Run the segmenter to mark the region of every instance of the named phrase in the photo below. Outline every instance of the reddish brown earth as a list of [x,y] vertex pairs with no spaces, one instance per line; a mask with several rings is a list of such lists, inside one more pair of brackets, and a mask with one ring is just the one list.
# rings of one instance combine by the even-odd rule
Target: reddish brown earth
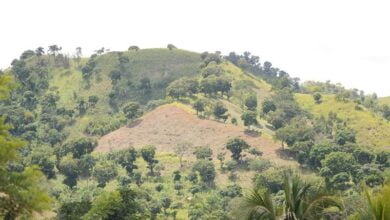
[[158,152],[174,152],[175,144],[186,142],[190,143],[194,146],[209,146],[213,149],[214,157],[220,152],[225,151],[225,145],[229,138],[236,137],[240,137],[247,141],[251,146],[255,147],[263,152],[264,156],[273,157],[276,155],[276,151],[280,146],[270,138],[255,134],[251,134],[245,133],[244,128],[242,127],[215,121],[198,118],[195,114],[189,112],[180,107],[172,105],[164,105],[145,115],[137,121],[130,125],[123,127],[104,136],[99,141],[98,146],[95,151],[100,152],[107,152],[113,150],[125,149],[131,146],[138,148],[148,145],[154,145]]

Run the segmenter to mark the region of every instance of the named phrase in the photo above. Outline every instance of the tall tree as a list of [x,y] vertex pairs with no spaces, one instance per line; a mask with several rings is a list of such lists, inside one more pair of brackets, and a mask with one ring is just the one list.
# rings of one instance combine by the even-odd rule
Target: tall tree
[[[24,215],[28,215],[35,211],[39,212],[50,208],[51,199],[45,191],[42,184],[45,180],[44,175],[40,172],[38,167],[27,167],[21,172],[17,172],[10,170],[8,166],[9,164],[18,160],[20,150],[24,145],[26,143],[12,136],[9,132],[10,127],[4,123],[4,119],[0,116],[0,193],[0,215],[6,220],[16,219],[19,216]],[[10,78],[6,76],[0,76],[0,99],[2,100],[8,97],[10,89],[13,89],[13,84]]]
[[241,161],[240,160],[242,156],[242,154],[241,156],[242,151],[250,148],[250,145],[245,142],[245,141],[240,138],[233,138],[228,141],[226,145],[226,148],[232,152],[232,158],[237,161]]
[[48,49],[48,54],[50,54],[54,56],[58,55],[59,51],[63,50],[62,49],[62,47],[60,47],[57,45],[50,45]]
[[142,158],[148,163],[148,167],[151,175],[154,175],[154,169],[158,162],[159,161],[155,159],[155,152],[156,148],[153,146],[147,146],[145,147],[144,147],[140,150]]
[[44,48],[43,47],[38,47],[35,51],[35,53],[38,57],[42,56],[45,52],[44,53]]

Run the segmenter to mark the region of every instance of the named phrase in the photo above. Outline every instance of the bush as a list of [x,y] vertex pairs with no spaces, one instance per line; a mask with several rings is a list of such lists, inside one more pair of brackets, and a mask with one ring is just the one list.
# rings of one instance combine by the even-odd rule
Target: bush
[[256,187],[261,188],[265,187],[273,193],[277,193],[278,191],[282,190],[283,186],[283,170],[279,168],[272,167],[267,170],[261,173],[256,175],[253,180]]
[[266,170],[271,167],[272,164],[271,163],[269,160],[261,159],[254,159],[250,161],[249,162],[249,168],[250,170],[255,171],[261,172]]
[[227,169],[227,170],[231,171],[236,169],[238,165],[238,162],[234,160],[231,160],[227,161],[225,165]]
[[164,99],[160,99],[158,100],[152,100],[148,102],[146,106],[146,110],[149,111],[153,110],[158,107],[165,104],[169,104],[171,102],[169,101]]
[[264,153],[260,151],[255,148],[252,147],[248,152],[249,153],[255,156],[262,156],[263,154]]
[[126,123],[126,118],[122,115],[117,115],[113,117],[107,117],[97,118],[96,120],[90,121],[84,131],[86,133],[90,135],[95,135],[102,136],[108,133],[117,129]]
[[221,189],[219,192],[221,196],[226,197],[228,197],[233,198],[242,196],[242,189],[239,185],[235,184],[234,185],[230,185],[225,188],[226,189]]

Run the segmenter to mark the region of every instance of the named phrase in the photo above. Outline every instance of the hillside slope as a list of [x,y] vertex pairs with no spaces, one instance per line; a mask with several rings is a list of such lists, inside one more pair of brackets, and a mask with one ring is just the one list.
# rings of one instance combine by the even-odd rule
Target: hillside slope
[[[158,152],[173,153],[176,145],[183,142],[191,143],[194,147],[199,146],[209,146],[213,148],[215,158],[220,151],[226,151],[225,145],[229,138],[240,137],[244,139],[251,145],[259,150],[263,151],[265,156],[274,158],[276,154],[275,152],[280,146],[269,137],[255,134],[248,134],[243,127],[210,120],[202,119],[196,116],[192,109],[175,104],[170,104],[161,106],[155,110],[145,115],[129,126],[125,126],[102,137],[99,141],[98,147],[95,150],[99,152],[107,152],[111,150],[115,150],[127,148],[131,146],[138,148],[148,145],[155,145]],[[189,150],[189,154],[192,154],[192,150]]]
[[307,110],[317,116],[327,116],[331,112],[337,113],[337,116],[346,121],[350,127],[357,131],[357,143],[368,146],[383,148],[390,148],[390,122],[389,122],[369,111],[364,109],[360,110],[355,109],[356,104],[349,101],[348,102],[336,101],[335,96],[333,95],[322,95],[322,103],[318,104],[315,104],[313,97],[307,94],[296,94],[296,98],[301,107]]
[[[86,113],[76,120],[72,127],[67,129],[72,137],[80,135],[86,128],[89,123],[97,119],[110,117],[121,109],[123,105],[130,101],[137,101],[144,105],[153,100],[161,100],[165,99],[166,93],[165,89],[171,82],[182,77],[192,77],[201,79],[200,68],[201,60],[199,54],[192,52],[177,49],[173,50],[163,49],[145,49],[137,51],[112,52],[98,56],[94,59],[96,66],[88,84],[83,78],[81,70],[88,62],[86,58],[79,63],[71,62],[70,68],[51,68],[50,71],[51,78],[49,83],[50,90],[58,92],[60,98],[59,103],[59,107],[64,107],[68,109],[76,109],[79,100],[87,100],[89,96],[97,96],[99,101],[96,107],[89,109]],[[207,99],[212,103],[219,101],[223,101],[229,110],[229,115],[238,119],[238,124],[243,123],[239,120],[244,105],[243,101],[248,93],[254,93],[257,95],[259,104],[271,94],[271,85],[249,73],[245,72],[241,69],[227,61],[216,65],[223,70],[223,74],[231,80],[232,84],[232,96],[229,100],[223,99],[219,96],[207,97],[200,93],[196,96]],[[110,75],[112,71],[118,70],[121,69],[121,79],[113,86]],[[150,81],[150,90],[145,94],[140,87],[141,81],[146,78]],[[110,95],[114,90],[118,97],[117,111],[111,104]],[[119,60],[125,58],[129,59],[127,63],[121,65]],[[186,100],[191,103],[194,99]],[[273,133],[268,130],[267,133]]]
[[[95,118],[107,117],[114,113],[110,105],[110,100],[109,96],[113,89],[112,82],[110,76],[111,72],[118,69],[118,57],[128,57],[128,63],[123,67],[121,80],[115,87],[123,93],[121,102],[125,103],[129,101],[143,101],[144,105],[148,100],[164,99],[165,95],[165,89],[169,83],[178,78],[185,76],[194,76],[199,73],[200,58],[199,54],[183,50],[153,49],[146,49],[137,51],[113,52],[101,55],[95,58],[96,65],[95,70],[91,78],[88,86],[83,79],[81,69],[87,62],[87,58],[78,63],[72,61],[70,68],[51,68],[49,72],[51,77],[49,84],[50,90],[58,92],[60,98],[59,103],[59,107],[64,107],[70,109],[76,108],[78,100],[82,99],[87,100],[89,96],[97,96],[99,101],[95,108],[88,110],[86,114],[76,121],[73,126],[69,130],[71,136],[76,136],[83,132],[89,122]],[[140,80],[147,77],[150,81],[151,91],[147,98],[143,94],[138,95]]]
[[379,103],[381,104],[385,104],[390,105],[390,96],[386,97],[383,97],[379,98]]

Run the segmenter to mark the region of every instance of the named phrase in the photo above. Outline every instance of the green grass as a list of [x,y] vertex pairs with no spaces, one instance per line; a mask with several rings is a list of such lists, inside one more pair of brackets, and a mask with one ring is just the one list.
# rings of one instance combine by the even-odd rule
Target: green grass
[[390,96],[386,97],[383,97],[379,98],[379,103],[381,104],[385,104],[390,105]]
[[[92,119],[111,115],[112,110],[109,104],[109,94],[112,89],[110,74],[111,71],[117,68],[118,62],[118,56],[116,52],[112,52],[100,56],[96,58],[96,67],[97,73],[94,73],[90,81],[90,86],[88,86],[82,77],[81,68],[89,59],[84,58],[78,65],[75,61],[71,61],[70,69],[58,68],[50,68],[50,86],[51,90],[58,91],[60,96],[59,106],[71,109],[75,108],[78,99],[83,98],[87,100],[89,96],[94,95],[99,96],[99,101],[94,109],[89,109],[86,115],[76,121],[74,125],[68,129],[71,137],[80,135],[88,124]],[[153,49],[146,49],[137,51],[126,51],[121,54],[129,58],[129,63],[126,69],[129,74],[123,74],[121,81],[124,82],[117,85],[123,88],[127,86],[126,82],[130,81],[137,84],[141,78],[146,77],[150,79],[153,88],[151,99],[160,99],[165,97],[165,87],[172,81],[183,76],[194,76],[198,74],[201,61],[199,54],[183,50]],[[166,85],[156,85],[164,81]]]
[[352,102],[348,102],[336,101],[335,96],[333,95],[323,95],[323,100],[321,104],[315,104],[313,97],[307,94],[296,94],[296,99],[301,107],[307,110],[316,116],[326,116],[333,111],[342,119],[346,121],[350,127],[357,131],[357,142],[370,148],[370,146],[378,148],[389,147],[390,145],[390,122],[387,121],[366,109],[360,110],[355,109],[356,104]]
[[[119,104],[120,106],[129,101],[138,101],[146,98],[137,93],[137,89],[127,90],[129,86],[128,81],[136,86],[143,77],[148,77],[152,85],[152,91],[149,100],[165,99],[165,89],[172,81],[185,76],[201,78],[200,71],[200,65],[202,62],[198,53],[177,49],[171,51],[165,48],[160,49],[145,49],[137,51],[111,52],[101,55],[96,58],[96,63],[95,72],[92,77],[88,86],[82,76],[81,70],[82,66],[88,62],[88,58],[84,58],[78,63],[72,59],[70,63],[70,68],[66,69],[61,67],[51,67],[49,70],[50,79],[49,86],[52,91],[56,91],[60,94],[59,107],[64,107],[68,109],[75,109],[77,105],[77,100],[82,99],[87,100],[89,96],[94,95],[98,96],[99,101],[95,108],[90,108],[84,116],[76,118],[75,123],[70,127],[66,128],[69,133],[71,138],[82,135],[89,122],[97,118],[112,117],[113,111],[109,104],[109,94],[112,90],[112,85],[110,76],[110,72],[118,68],[118,55],[127,57],[129,61],[120,81],[116,86],[126,92],[126,97],[123,97]],[[202,97],[207,99],[212,103],[222,100],[226,105],[231,116],[237,118],[239,125],[242,125],[240,118],[244,108],[244,103],[243,101],[248,93],[257,93],[259,109],[263,100],[270,96],[271,92],[271,85],[249,73],[246,72],[229,62],[223,62],[219,65],[224,71],[224,75],[232,80],[232,86],[233,96],[229,99],[218,97],[206,97],[202,94],[198,94],[197,97]],[[272,131],[266,129],[266,125],[258,128],[265,131],[263,132],[272,136]],[[188,104],[192,103],[195,99],[190,99]],[[262,126],[266,124],[266,121],[261,121]]]

